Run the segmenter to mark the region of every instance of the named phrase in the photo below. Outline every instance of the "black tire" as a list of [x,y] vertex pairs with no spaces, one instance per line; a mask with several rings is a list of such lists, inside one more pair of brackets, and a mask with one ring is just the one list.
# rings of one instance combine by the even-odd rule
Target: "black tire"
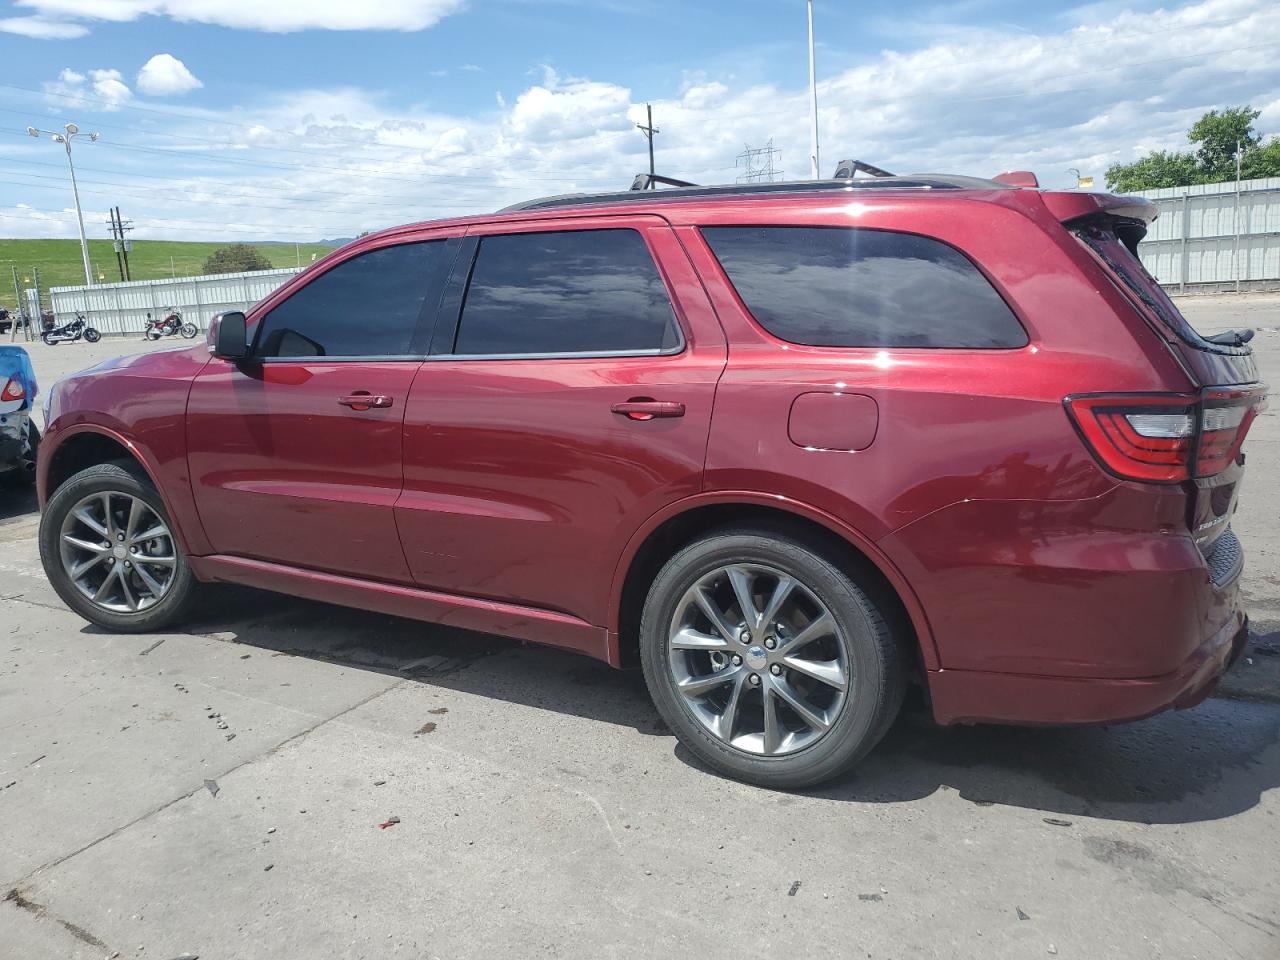
[[49,332],[41,333],[41,340],[47,345],[56,346],[60,341],[51,339],[51,335]]
[[144,339],[151,341],[156,341],[161,338],[161,334],[153,328],[147,329],[144,334]]
[[87,342],[96,343],[101,339],[101,334],[96,328],[86,327],[83,333],[84,338]]
[[[788,789],[808,787],[831,779],[850,769],[880,741],[897,715],[904,697],[907,656],[872,595],[815,546],[781,532],[738,528],[721,530],[682,549],[663,567],[651,586],[643,612],[640,633],[641,660],[647,685],[658,711],[683,744],[706,765],[731,778],[766,787]],[[811,745],[784,755],[768,756],[738,749],[711,732],[694,714],[689,700],[679,692],[669,662],[669,629],[684,595],[695,583],[722,566],[741,563],[768,566],[796,579],[829,610],[839,629],[839,639],[852,669],[844,705],[825,734]]]
[[180,328],[180,332],[183,338],[190,339],[195,338],[198,332],[198,329],[194,323],[185,323]]
[[59,543],[64,519],[76,504],[91,494],[107,492],[131,496],[141,500],[174,532],[174,526],[159,495],[142,470],[132,462],[119,461],[92,466],[80,471],[59,487],[51,497],[42,516],[39,537],[41,561],[52,585],[62,600],[75,612],[90,622],[113,632],[139,633],[159,630],[182,619],[190,609],[198,585],[175,534],[172,540],[175,559],[172,583],[161,599],[150,606],[133,613],[116,612],[105,609],[83,595],[63,568]]

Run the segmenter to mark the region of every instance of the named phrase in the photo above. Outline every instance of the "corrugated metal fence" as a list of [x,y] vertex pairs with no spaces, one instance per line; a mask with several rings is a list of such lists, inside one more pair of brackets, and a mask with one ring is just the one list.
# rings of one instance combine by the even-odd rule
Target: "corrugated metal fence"
[[105,335],[140,335],[144,329],[148,312],[154,319],[162,319],[171,307],[178,309],[186,321],[195,323],[203,331],[213,315],[224,310],[246,309],[269,294],[299,271],[293,268],[262,271],[106,284],[89,287],[55,287],[50,290],[52,307],[59,325],[73,319],[76,313],[83,313],[90,324]]
[[1139,194],[1155,201],[1160,214],[1139,248],[1146,267],[1170,292],[1210,292],[1235,289],[1252,290],[1280,288],[1280,177],[1241,181],[1238,202],[1235,181],[1145,191]]

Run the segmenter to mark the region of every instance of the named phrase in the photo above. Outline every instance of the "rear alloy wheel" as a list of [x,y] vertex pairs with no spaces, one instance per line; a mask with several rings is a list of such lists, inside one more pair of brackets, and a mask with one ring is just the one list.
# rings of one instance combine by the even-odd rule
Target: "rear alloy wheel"
[[641,647],[646,679],[660,712],[684,744],[707,764],[734,778],[774,787],[805,787],[838,775],[867,753],[884,734],[900,706],[903,688],[901,652],[879,609],[865,591],[812,547],[789,538],[753,531],[730,531],[693,544],[673,558],[654,581],[642,620]]
[[195,583],[157,492],[135,466],[117,463],[99,465],[83,470],[57,489],[42,516],[40,539],[42,563],[54,588],[70,607],[92,622],[113,631],[140,632],[158,629],[178,618],[188,605]]

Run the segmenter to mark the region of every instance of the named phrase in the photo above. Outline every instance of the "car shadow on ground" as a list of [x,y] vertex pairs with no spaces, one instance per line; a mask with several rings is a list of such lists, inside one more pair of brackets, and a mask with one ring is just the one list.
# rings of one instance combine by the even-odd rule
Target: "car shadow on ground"
[[[1184,823],[1224,818],[1254,807],[1263,792],[1280,786],[1280,764],[1263,756],[1280,738],[1280,621],[1256,624],[1251,663],[1236,668],[1255,672],[1242,681],[1233,672],[1218,695],[1192,710],[1167,713],[1133,724],[1077,728],[1027,728],[992,726],[940,727],[933,723],[919,691],[914,692],[887,738],[845,779],[803,793],[814,798],[861,803],[905,803],[948,789],[978,806],[1005,805],[1040,811],[1055,820],[1076,815],[1142,823]],[[691,766],[699,763],[675,741],[651,705],[639,671],[618,671],[588,658],[505,639],[235,587],[211,589],[189,632],[210,635],[285,655],[302,656],[413,679],[417,682],[633,728],[649,735],[670,737],[674,755]]]
[[0,477],[0,521],[8,520],[38,513],[38,505],[34,485],[12,483],[8,477]]

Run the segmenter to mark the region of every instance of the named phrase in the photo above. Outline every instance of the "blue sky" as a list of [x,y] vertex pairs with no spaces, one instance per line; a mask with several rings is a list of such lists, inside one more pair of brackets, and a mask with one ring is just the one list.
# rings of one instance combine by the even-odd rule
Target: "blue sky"
[[[644,138],[633,128],[646,100],[654,102],[661,170],[703,182],[731,181],[737,152],[772,138],[788,178],[808,175],[804,2],[789,0],[630,3],[552,0],[0,0],[0,236],[74,236],[64,158],[55,144],[25,138],[28,123],[51,128],[69,120],[103,133],[99,143],[75,143],[87,221],[97,225],[114,202],[138,223],[138,236],[213,239],[318,239],[415,219],[490,209],[530,195],[623,186],[647,163]],[[819,0],[817,10],[824,175],[841,157],[856,156],[898,171],[944,170],[985,175],[1012,168],[1033,168],[1044,183],[1065,185],[1071,166],[1100,176],[1106,165],[1156,147],[1180,147],[1186,127],[1205,109],[1248,102],[1263,110],[1262,130],[1280,134],[1280,5],[1266,0],[1204,0],[1188,3],[1105,2],[1086,5],[971,0],[946,5]]]

